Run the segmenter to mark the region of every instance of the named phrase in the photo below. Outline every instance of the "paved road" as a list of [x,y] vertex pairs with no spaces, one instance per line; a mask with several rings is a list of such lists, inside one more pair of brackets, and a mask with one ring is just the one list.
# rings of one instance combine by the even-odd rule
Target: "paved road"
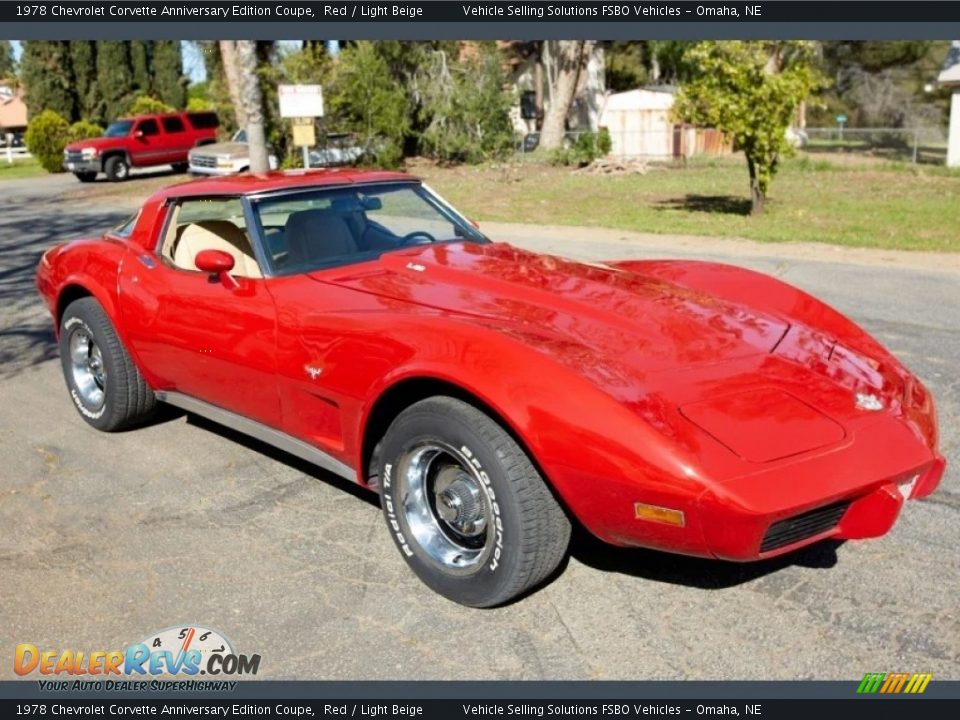
[[[170,625],[199,622],[222,630],[240,651],[263,654],[261,676],[273,678],[629,679],[646,678],[858,678],[866,671],[930,671],[938,677],[960,678],[960,379],[960,273],[864,255],[861,262],[829,262],[830,251],[800,257],[790,249],[730,242],[704,242],[700,253],[773,272],[820,295],[863,323],[898,352],[930,384],[940,403],[943,445],[953,465],[939,494],[912,505],[890,535],[875,541],[822,545],[774,562],[737,566],[649,552],[608,549],[578,536],[565,572],[543,590],[509,607],[484,612],[460,608],[429,592],[408,571],[387,537],[375,502],[346,484],[291,458],[193,417],[172,413],[150,428],[112,436],[97,433],[80,420],[65,394],[48,323],[31,284],[39,253],[56,240],[107,227],[125,217],[131,205],[58,198],[76,185],[58,178],[4,183],[0,191],[0,516],[0,679],[12,676],[10,654],[15,643],[90,650],[115,648]],[[525,245],[588,258],[693,254],[695,245],[603,232],[587,244],[581,230],[497,226],[495,234]]]

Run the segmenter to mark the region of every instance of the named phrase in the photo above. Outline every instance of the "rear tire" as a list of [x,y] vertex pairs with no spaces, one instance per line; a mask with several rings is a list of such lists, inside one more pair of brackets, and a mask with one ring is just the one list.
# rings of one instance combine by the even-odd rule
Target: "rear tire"
[[189,163],[173,163],[172,166],[174,173],[181,174],[186,173],[189,168]]
[[438,396],[415,403],[396,417],[384,437],[380,458],[381,506],[392,538],[411,569],[429,588],[458,603],[474,607],[490,607],[506,603],[538,585],[554,571],[566,554],[571,530],[569,519],[524,451],[500,425],[478,409],[456,398]]
[[93,182],[96,178],[97,174],[96,172],[76,172],[75,175],[80,182],[87,183]]
[[116,431],[144,422],[152,416],[156,406],[156,398],[121,342],[107,315],[97,300],[90,296],[71,302],[62,315],[59,344],[62,368],[69,393],[77,410],[87,423],[101,431]]
[[104,167],[104,171],[110,181],[116,182],[128,179],[129,175],[130,167],[125,157],[119,156],[112,156],[106,160]]

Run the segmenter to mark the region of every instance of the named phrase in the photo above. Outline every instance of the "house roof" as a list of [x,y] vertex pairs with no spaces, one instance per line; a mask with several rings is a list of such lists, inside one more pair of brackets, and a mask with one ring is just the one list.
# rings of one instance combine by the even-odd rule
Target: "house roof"
[[960,86],[960,41],[953,41],[942,70],[938,77],[938,83],[949,87]]
[[26,127],[27,123],[27,109],[21,94],[12,96],[0,96],[0,128],[7,129],[17,129]]

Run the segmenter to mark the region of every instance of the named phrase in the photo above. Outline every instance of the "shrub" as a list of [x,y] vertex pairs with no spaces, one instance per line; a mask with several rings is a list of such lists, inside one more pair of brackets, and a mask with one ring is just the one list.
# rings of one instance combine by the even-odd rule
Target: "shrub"
[[161,101],[149,96],[140,95],[133,99],[129,106],[126,114],[131,115],[155,114],[176,112],[174,108]]
[[28,149],[44,169],[51,173],[63,172],[63,152],[66,145],[70,127],[66,120],[54,111],[45,110],[30,121],[24,138]]
[[99,137],[103,135],[104,129],[96,123],[84,120],[80,120],[70,125],[66,137],[66,144],[68,144],[86,139]]
[[599,133],[585,132],[579,134],[575,142],[553,151],[550,157],[550,162],[555,165],[582,167],[588,165],[598,158],[606,156],[612,150],[612,141],[607,128],[600,128]]
[[503,60],[497,48],[491,44],[482,46],[478,54],[464,60],[451,60],[443,50],[436,50],[416,80],[422,104],[421,113],[427,124],[421,138],[423,150],[430,156],[439,161],[477,163],[491,159],[502,157],[512,151],[515,143],[515,135],[509,114],[512,103],[512,95],[504,90],[507,80],[503,67]]
[[200,97],[192,97],[188,100],[186,110],[190,112],[194,112],[214,110],[216,107],[212,101],[208,99]]

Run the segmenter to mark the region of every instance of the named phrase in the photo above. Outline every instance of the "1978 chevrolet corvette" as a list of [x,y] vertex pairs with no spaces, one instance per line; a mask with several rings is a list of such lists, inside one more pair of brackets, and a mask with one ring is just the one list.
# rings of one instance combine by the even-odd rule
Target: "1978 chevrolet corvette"
[[544,581],[564,558],[573,521],[609,543],[740,561],[768,558],[828,538],[867,538],[887,533],[907,499],[924,497],[936,488],[944,471],[933,400],[921,382],[864,330],[815,298],[771,277],[728,265],[688,261],[575,262],[492,242],[450,205],[408,174],[328,170],[200,180],[170,187],[148,199],[136,217],[102,236],[55,246],[40,261],[36,283],[55,320],[67,389],[80,415],[105,432],[145,422],[158,402],[167,402],[263,440],[379,493],[387,529],[410,568],[432,589],[460,603],[481,607],[502,604]]

